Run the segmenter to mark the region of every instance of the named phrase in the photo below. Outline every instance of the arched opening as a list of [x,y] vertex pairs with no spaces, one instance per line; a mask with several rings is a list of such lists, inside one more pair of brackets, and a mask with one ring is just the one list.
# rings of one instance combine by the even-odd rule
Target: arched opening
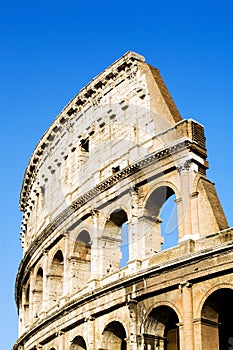
[[124,222],[121,227],[121,239],[122,239],[120,247],[121,253],[120,268],[122,268],[126,266],[129,259],[129,243],[128,230],[128,226],[126,222]]
[[59,300],[63,293],[63,284],[64,264],[64,260],[63,255],[61,250],[58,250],[54,256],[52,262],[50,270],[49,279],[49,297],[50,301],[52,304],[59,301]]
[[161,209],[160,217],[162,221],[161,226],[161,235],[163,238],[162,250],[163,250],[176,246],[178,243],[178,228],[177,211],[177,207],[175,201],[176,197],[174,193],[166,200]]
[[40,267],[37,272],[35,285],[35,289],[33,293],[33,297],[34,313],[34,318],[37,318],[42,305],[43,291],[43,271],[41,267]]
[[69,350],[85,350],[87,349],[86,344],[84,338],[80,336],[76,336],[72,341],[71,345],[70,346]]
[[145,328],[144,338],[145,348],[153,350],[157,349],[170,350],[180,350],[179,339],[179,329],[177,325],[179,321],[176,312],[171,308],[167,306],[159,306],[151,311],[146,320],[144,330]]
[[178,238],[177,211],[175,201],[176,196],[172,188],[165,186],[161,186],[153,191],[149,197],[146,203],[145,208],[145,217],[146,227],[145,229],[147,242],[144,242],[146,246],[151,247],[151,252],[157,252],[174,246],[178,244]]
[[71,258],[72,270],[73,289],[79,289],[83,287],[83,285],[87,283],[91,276],[91,239],[89,234],[87,230],[82,230],[77,237],[74,246],[73,254]]
[[[233,305],[233,289],[223,288],[214,292],[208,297],[203,306],[202,311],[201,320],[201,324],[202,344],[205,344],[205,350],[219,349],[220,350],[228,350],[233,349],[233,329],[232,325]],[[207,342],[206,338],[207,339],[211,339],[211,342]]]
[[103,270],[103,275],[116,271],[122,267],[126,266],[128,259],[128,230],[127,223],[128,219],[127,214],[124,210],[120,208],[112,212],[109,218],[106,222],[103,234],[101,238],[101,242],[103,258],[102,266]]
[[108,324],[105,328],[102,334],[101,345],[101,350],[125,350],[127,349],[126,342],[126,334],[125,330],[123,326],[120,322],[116,321],[113,321]]

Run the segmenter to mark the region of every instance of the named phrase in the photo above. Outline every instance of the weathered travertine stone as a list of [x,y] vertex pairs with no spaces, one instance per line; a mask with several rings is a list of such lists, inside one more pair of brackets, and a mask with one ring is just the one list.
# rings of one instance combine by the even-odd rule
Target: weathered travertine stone
[[[63,110],[39,142],[30,160],[25,173],[20,200],[20,207],[23,212],[22,235],[23,256],[17,276],[15,293],[19,312],[19,337],[13,349],[76,350],[80,349],[99,350],[133,350],[140,349],[189,350],[230,349],[233,335],[230,325],[233,309],[233,229],[229,228],[213,183],[205,176],[208,165],[203,126],[191,119],[182,119],[157,69],[147,64],[142,56],[132,52],[128,52],[88,84]],[[177,215],[177,237],[170,249],[162,250],[163,242],[169,240],[169,233],[163,233],[160,226],[169,219],[163,216],[162,207],[170,197],[174,198]]]

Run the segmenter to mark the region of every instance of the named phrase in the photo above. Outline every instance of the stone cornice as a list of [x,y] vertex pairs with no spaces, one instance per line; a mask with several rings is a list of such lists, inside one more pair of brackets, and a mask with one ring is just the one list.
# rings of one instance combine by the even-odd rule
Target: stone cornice
[[57,216],[34,240],[29,247],[21,261],[18,272],[16,280],[16,303],[18,299],[18,293],[19,281],[22,281],[25,267],[34,253],[46,238],[50,236],[61,224],[84,205],[100,194],[107,190],[116,184],[120,181],[125,179],[152,164],[162,159],[172,155],[180,151],[181,150],[192,146],[193,142],[189,139],[184,139],[171,146],[163,149],[157,152],[155,152],[132,164],[106,179],[73,201],[73,203],[59,214]]
[[25,211],[25,206],[29,195],[33,180],[36,175],[38,167],[44,153],[44,151],[54,139],[56,135],[62,133],[70,118],[73,114],[84,109],[86,105],[98,105],[102,96],[101,92],[108,84],[117,79],[120,74],[126,78],[131,78],[135,75],[137,68],[137,61],[144,62],[145,58],[139,54],[129,51],[101,73],[82,89],[80,91],[66,106],[57,117],[38,143],[29,161],[29,163],[25,172],[20,197],[20,209]]

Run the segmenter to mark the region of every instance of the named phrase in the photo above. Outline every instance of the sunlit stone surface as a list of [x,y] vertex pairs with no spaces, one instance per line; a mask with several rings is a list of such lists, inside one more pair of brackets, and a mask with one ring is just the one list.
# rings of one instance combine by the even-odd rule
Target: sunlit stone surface
[[[63,110],[39,142],[30,160],[26,170],[21,193],[20,204],[23,215],[21,238],[23,250],[23,256],[17,276],[15,293],[19,312],[19,337],[13,349],[76,350],[80,349],[97,350],[145,350],[206,350],[229,349],[232,344],[233,285],[232,276],[233,260],[232,241],[233,231],[228,225],[213,184],[206,176],[208,165],[203,125],[191,119],[187,120],[182,118],[157,69],[147,64],[142,56],[128,51],[124,56],[91,81]],[[164,207],[170,198],[170,210],[165,214]]]

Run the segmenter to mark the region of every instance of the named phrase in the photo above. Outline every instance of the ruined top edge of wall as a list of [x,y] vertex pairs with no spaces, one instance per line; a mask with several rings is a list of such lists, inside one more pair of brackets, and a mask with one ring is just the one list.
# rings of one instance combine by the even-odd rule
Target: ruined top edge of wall
[[[105,80],[110,78],[111,73],[115,72],[119,72],[124,69],[124,65],[128,62],[134,62],[136,61],[145,62],[145,58],[141,55],[131,51],[127,51],[122,57],[117,60],[102,72],[91,80],[91,82],[81,89],[79,93],[71,100],[68,103],[64,108],[59,114],[51,125],[44,134],[38,143],[30,159],[27,167],[25,171],[24,176],[20,198],[20,209],[23,210],[24,208],[23,202],[25,183],[34,171],[39,158],[43,152],[46,147],[46,143],[53,133],[57,131],[65,122],[65,118],[69,118],[73,111],[75,111],[72,106],[85,98],[87,102],[93,99],[93,95],[89,95],[89,99],[86,97],[89,92],[94,89],[99,90],[101,87],[101,81]],[[82,109],[82,104],[77,105],[78,109]]]
[[[94,108],[102,103],[106,90],[113,89],[123,81],[131,80],[140,84],[137,80],[140,75],[146,75],[149,103],[148,107],[155,113],[156,107],[164,104],[164,109],[158,109],[158,112],[166,118],[169,117],[173,124],[180,121],[182,119],[163,81],[157,68],[154,68],[152,73],[151,68],[145,61],[144,57],[134,52],[128,51],[128,52],[97,76],[88,84],[67,104],[42,137],[38,143],[30,159],[25,172],[20,197],[20,209],[24,210],[31,184],[33,183],[33,179],[46,149],[50,146],[60,133],[63,133],[72,121],[72,118],[79,113],[80,115],[91,107]],[[143,89],[139,89],[137,93],[141,94]]]

